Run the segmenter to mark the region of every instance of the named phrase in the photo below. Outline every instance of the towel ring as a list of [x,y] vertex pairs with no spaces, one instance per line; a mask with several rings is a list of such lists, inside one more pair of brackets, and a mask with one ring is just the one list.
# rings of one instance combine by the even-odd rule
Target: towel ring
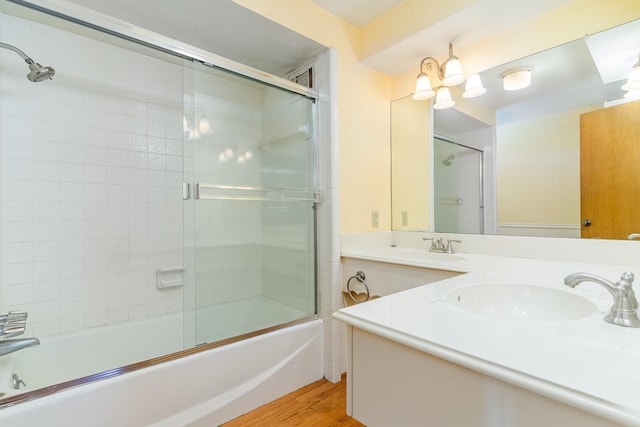
[[[365,275],[362,271],[358,271],[355,275],[350,277],[347,282],[347,293],[355,303],[359,303],[364,302],[369,300],[370,296],[369,289],[365,281]],[[359,300],[354,297],[353,293],[350,288],[350,282],[355,279],[364,285],[366,292],[366,298],[363,300]]]

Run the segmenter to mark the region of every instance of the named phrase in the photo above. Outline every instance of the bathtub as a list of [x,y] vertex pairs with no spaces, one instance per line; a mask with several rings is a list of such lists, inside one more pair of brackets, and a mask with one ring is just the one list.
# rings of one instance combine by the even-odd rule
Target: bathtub
[[[186,356],[117,375],[119,369],[112,370],[101,379],[56,392],[43,397],[0,409],[0,425],[25,426],[73,426],[80,425],[103,426],[210,426],[222,423],[321,378],[323,374],[323,354],[322,321],[316,319],[200,352],[190,352]],[[25,350],[12,354],[9,362],[3,361],[0,370],[4,382],[2,389],[9,394],[17,391],[5,387],[12,373],[16,371],[28,386],[25,391],[68,380],[67,376],[77,377],[97,372],[95,365],[86,362],[96,357],[98,363],[105,363],[101,357],[109,348],[125,343],[117,333],[132,329],[130,325],[104,329],[103,335],[92,333],[90,345],[76,340],[80,334],[57,338],[49,342],[45,339],[40,347]],[[153,329],[156,337],[159,330],[171,336],[168,329],[158,329],[164,326],[174,328],[181,338],[182,323],[176,319],[167,318],[156,322],[141,322],[141,327]],[[78,352],[82,355],[74,365],[76,371],[55,379],[60,370],[54,367],[61,357],[69,357]],[[182,342],[167,339],[164,345],[161,339],[155,348],[129,341],[144,351],[165,353],[176,347],[182,348]],[[38,353],[37,360],[50,362],[28,367]],[[87,349],[97,350],[90,355],[86,354]],[[52,355],[45,354],[48,348]]]

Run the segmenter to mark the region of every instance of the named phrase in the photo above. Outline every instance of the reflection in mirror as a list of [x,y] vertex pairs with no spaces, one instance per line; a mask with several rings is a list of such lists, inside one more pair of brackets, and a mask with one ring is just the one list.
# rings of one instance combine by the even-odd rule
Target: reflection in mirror
[[[404,230],[441,231],[467,233],[486,233],[495,234],[495,152],[494,147],[495,132],[492,115],[463,99],[456,107],[465,110],[467,115],[456,109],[432,110],[429,102],[416,102],[410,96],[391,102],[392,192],[392,226],[394,230]],[[442,163],[451,153],[441,155],[431,142],[435,133],[431,125],[434,116],[438,117],[434,123],[439,127],[435,130],[440,138],[460,148],[477,152],[480,160],[476,166],[476,178],[482,173],[482,179],[471,181],[476,187],[476,195],[465,201],[465,197],[460,197],[460,189],[456,187],[455,194],[438,194],[441,190],[434,181]],[[447,204],[447,214],[474,219],[457,221],[453,224],[442,220],[443,206],[435,200],[441,197],[456,199],[457,207]],[[467,175],[469,171],[465,168],[459,170],[460,177]],[[468,209],[478,206],[474,214]],[[449,174],[456,169],[448,169]],[[482,214],[477,211],[482,207]],[[463,183],[469,182],[464,178]]]
[[483,155],[482,151],[461,145],[436,136],[434,140],[434,231],[438,232],[466,233],[483,234],[483,198],[482,189],[483,177],[482,173]]
[[[434,111],[432,131],[463,144],[484,150],[485,166],[485,233],[492,234],[555,237],[587,237],[581,216],[580,161],[581,134],[580,129],[581,115],[629,100],[622,89],[640,53],[640,21],[634,21],[479,73],[488,91],[481,99],[467,100],[448,110]],[[502,76],[511,69],[530,69],[532,81],[529,87],[515,91],[504,91]],[[412,183],[416,195],[428,194],[421,189],[434,185],[426,181]],[[603,232],[588,236],[603,238],[625,238],[624,233],[615,235]],[[391,193],[393,216],[398,216],[395,193]],[[407,175],[407,171],[397,169],[392,165],[393,180],[399,174]],[[640,224],[628,224],[629,233],[640,231]],[[392,133],[392,154],[397,145]],[[599,141],[604,147],[612,141]],[[477,135],[486,134],[482,142]],[[392,129],[396,124],[392,115]],[[408,225],[401,229],[415,229]]]

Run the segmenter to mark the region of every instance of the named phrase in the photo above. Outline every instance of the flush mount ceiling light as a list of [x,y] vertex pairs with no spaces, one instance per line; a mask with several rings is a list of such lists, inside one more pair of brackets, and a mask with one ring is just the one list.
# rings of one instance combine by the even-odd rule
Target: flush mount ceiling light
[[640,99],[640,89],[631,89],[627,91],[624,96],[625,99],[633,100]]
[[634,95],[640,92],[640,56],[638,62],[633,66],[628,79],[626,83],[622,87],[622,89],[629,92],[624,97],[635,97]]
[[[421,60],[420,65],[420,71],[417,77],[415,91],[413,95],[413,100],[424,100],[432,98],[436,93],[432,88],[430,80],[427,74],[428,70],[436,69],[438,77],[441,81],[443,86],[438,89],[438,94],[434,108],[438,105],[442,108],[449,108],[455,104],[451,97],[448,87],[455,86],[460,84],[467,80],[467,87],[462,97],[471,98],[484,94],[486,90],[482,85],[479,75],[475,74],[471,75],[468,79],[464,76],[459,58],[453,54],[452,44],[450,42],[449,47],[449,57],[440,65],[438,61],[432,57],[426,57]],[[444,97],[442,103],[437,102],[441,96]]]
[[527,68],[518,68],[505,71],[501,76],[503,80],[503,86],[504,90],[509,91],[513,91],[522,89],[528,87],[531,83],[531,70]]

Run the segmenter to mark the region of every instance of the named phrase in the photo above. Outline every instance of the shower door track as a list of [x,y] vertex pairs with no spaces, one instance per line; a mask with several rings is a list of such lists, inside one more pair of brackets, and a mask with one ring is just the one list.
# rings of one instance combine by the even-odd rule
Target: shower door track
[[188,356],[259,336],[272,332],[312,321],[318,319],[318,314],[313,315],[291,321],[214,342],[201,344],[187,349],[139,362],[67,381],[20,394],[12,395],[5,397],[0,396],[0,410],[6,407],[44,397],[86,384],[115,377],[147,368],[153,366],[180,359]]

